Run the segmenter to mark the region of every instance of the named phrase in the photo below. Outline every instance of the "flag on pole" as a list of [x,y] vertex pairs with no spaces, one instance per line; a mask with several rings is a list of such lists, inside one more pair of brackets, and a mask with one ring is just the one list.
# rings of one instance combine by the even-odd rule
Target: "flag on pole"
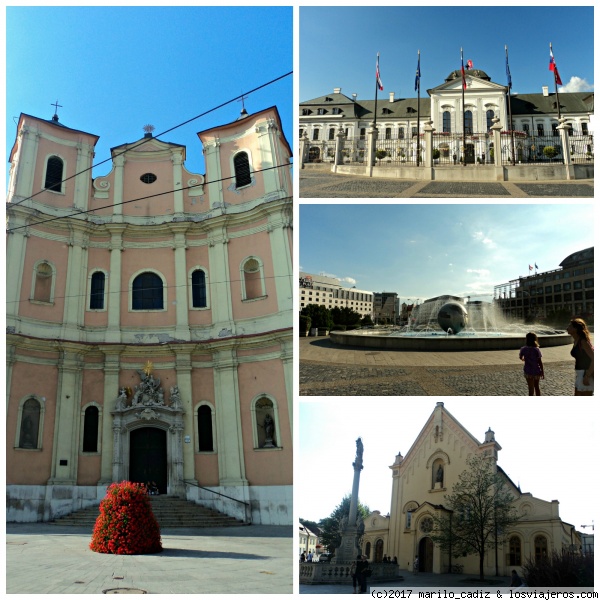
[[462,81],[463,89],[466,89],[467,85],[466,83],[465,72],[463,56],[463,51],[461,47],[461,65]]
[[471,60],[469,59],[467,62],[467,70],[469,70],[473,68],[473,64]]
[[418,51],[418,63],[416,71],[415,86],[415,91],[420,91],[420,80],[421,76],[420,65],[420,51]]
[[377,53],[376,72],[376,83],[380,91],[383,91],[383,85],[380,78],[379,63],[379,53]]
[[539,268],[537,264],[535,262],[535,269],[537,270]]
[[512,86],[512,81],[509,67],[507,46],[505,44],[506,60],[506,70],[508,85],[509,91],[511,90]]
[[550,55],[549,70],[553,71],[554,72],[555,80],[558,85],[562,85],[562,83],[556,64],[553,54],[552,47],[550,44]]
[[529,271],[532,271],[533,270],[533,266],[531,265],[529,265]]

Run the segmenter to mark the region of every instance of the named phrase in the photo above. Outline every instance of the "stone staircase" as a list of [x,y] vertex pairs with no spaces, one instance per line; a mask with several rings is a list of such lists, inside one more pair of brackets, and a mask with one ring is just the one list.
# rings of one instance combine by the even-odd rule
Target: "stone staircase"
[[[161,496],[150,496],[152,509],[161,529],[175,527],[190,527],[195,528],[240,526],[248,524],[234,518],[196,504],[181,498],[159,495]],[[52,522],[54,525],[82,527],[92,530],[99,514],[99,506],[92,506],[69,514]]]

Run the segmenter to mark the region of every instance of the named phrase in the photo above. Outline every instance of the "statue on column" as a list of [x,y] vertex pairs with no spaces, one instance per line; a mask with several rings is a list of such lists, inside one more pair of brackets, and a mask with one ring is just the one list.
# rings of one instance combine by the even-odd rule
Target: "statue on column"
[[177,385],[170,388],[170,395],[171,407],[177,410],[181,409],[181,405],[180,392]]

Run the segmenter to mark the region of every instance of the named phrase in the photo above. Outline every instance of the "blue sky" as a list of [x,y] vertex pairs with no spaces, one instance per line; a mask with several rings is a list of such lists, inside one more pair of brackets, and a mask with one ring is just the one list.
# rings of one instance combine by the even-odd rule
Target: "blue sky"
[[[66,126],[99,135],[95,163],[110,157],[110,148],[140,139],[146,124],[155,125],[155,135],[292,70],[293,66],[292,9],[288,7],[55,7],[7,7],[6,151],[7,159],[15,139],[16,123],[21,112],[49,120],[54,112],[53,103],[58,99],[60,122]],[[204,163],[197,132],[236,120],[242,107],[240,102],[233,103],[168,134],[162,140],[187,146],[187,170],[204,173]],[[249,114],[276,105],[281,115],[285,135],[291,144],[293,106],[292,101],[292,75],[246,98],[245,105]],[[94,176],[106,174],[111,169],[109,163],[94,169]]]
[[[353,462],[356,449],[355,441],[360,435],[364,444],[364,468],[361,473],[359,499],[372,510],[378,510],[384,515],[390,511],[392,478],[390,468],[398,451],[405,456],[435,408],[436,399],[388,398],[351,398],[303,399],[299,408],[299,445],[295,455],[295,488],[301,492],[296,494],[295,510],[298,517],[316,521],[331,514],[344,495],[351,493],[353,478]],[[538,402],[528,402],[515,398],[452,398],[444,400],[445,408],[481,443],[489,426],[501,447],[498,463],[522,491],[547,501],[558,499],[561,518],[581,531],[582,525],[590,525],[597,516],[597,499],[588,492],[590,482],[589,463],[580,456],[592,456],[595,437],[593,419],[581,417],[590,413],[590,402],[569,398],[569,408],[565,410],[564,399],[545,398],[542,411]],[[535,439],[536,443],[553,450],[542,456],[531,443]]]
[[555,269],[571,253],[594,245],[593,217],[593,207],[589,204],[414,204],[364,204],[301,204],[300,209],[300,270],[314,274],[322,273],[340,278],[346,285],[369,291],[397,292],[403,300],[425,299],[443,294],[469,296],[473,299],[491,300],[494,286],[530,273],[528,267],[537,263],[540,272]]
[[332,92],[334,87],[341,87],[344,95],[358,94],[358,99],[375,99],[375,56],[380,52],[380,69],[384,90],[380,95],[387,97],[388,92],[394,91],[397,98],[416,97],[414,86],[417,61],[417,50],[421,50],[421,97],[427,97],[426,90],[440,85],[451,71],[460,68],[460,47],[464,48],[464,61],[472,60],[474,68],[484,70],[494,82],[506,85],[504,45],[508,46],[513,93],[540,93],[545,85],[554,90],[553,74],[549,71],[549,43],[553,44],[554,56],[566,91],[588,91],[593,89],[593,10],[592,6],[486,7],[471,6],[451,7],[310,7],[300,8],[300,101],[306,101]]

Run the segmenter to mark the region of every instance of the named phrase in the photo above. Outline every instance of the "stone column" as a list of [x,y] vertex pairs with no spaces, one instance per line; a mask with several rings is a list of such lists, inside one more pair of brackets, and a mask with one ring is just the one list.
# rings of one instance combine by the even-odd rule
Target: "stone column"
[[372,176],[372,169],[375,162],[376,143],[378,138],[378,129],[375,124],[376,123],[371,123],[371,126],[367,133],[368,142],[367,147],[367,166],[366,173],[368,176]]
[[566,122],[566,118],[562,117],[560,118],[557,128],[560,134],[562,150],[564,161],[566,174],[566,178],[570,180],[575,178],[574,168],[571,159],[569,143],[568,130],[569,128]]
[[113,215],[122,216],[123,188],[123,174],[125,161],[126,159],[124,155],[121,155],[114,158],[113,161],[115,171],[114,180],[113,203]]
[[344,149],[345,135],[344,130],[341,124],[336,135],[336,139],[335,154],[333,172],[336,172],[336,166],[343,164],[344,160],[343,153]]
[[431,169],[430,179],[434,180],[433,179],[433,132],[436,130],[433,126],[433,121],[430,120],[425,122],[423,128],[424,132],[425,148],[425,155],[423,161],[423,166],[426,168]]
[[171,155],[171,160],[173,164],[174,200],[174,216],[181,216],[184,212],[184,193],[182,189],[183,185],[183,160],[182,155],[178,152],[173,151]]
[[490,129],[493,135],[494,145],[494,159],[495,177],[497,181],[504,181],[504,170],[502,164],[502,155],[501,134],[502,126],[498,117],[494,117],[492,120],[493,124]]
[[304,168],[304,164],[308,161],[309,139],[305,131],[303,135],[300,139],[300,156],[301,168]]
[[176,302],[175,306],[176,312],[176,327],[174,337],[178,340],[190,341],[190,331],[188,319],[189,312],[188,307],[187,263],[186,258],[186,234],[189,224],[185,223],[171,224],[170,227],[174,237],[173,245],[174,257],[175,287],[174,291]]
[[114,444],[113,427],[113,417],[111,412],[115,410],[115,404],[119,391],[120,355],[120,350],[106,350],[104,361],[104,387],[102,415],[101,446],[102,451],[101,458],[101,475],[98,485],[109,485],[113,480],[113,449]]
[[183,413],[183,436],[190,436],[191,443],[183,443],[183,479],[185,481],[197,484],[197,479],[195,475],[194,428],[194,408],[192,382],[192,368],[190,351],[185,351],[182,349],[176,349],[176,363],[177,385],[179,389]]
[[128,291],[126,282],[122,285],[124,289],[121,289],[121,276],[122,258],[121,253],[123,249],[122,235],[127,225],[107,224],[107,228],[111,235],[110,249],[110,271],[108,285],[108,299],[107,303],[108,313],[108,325],[105,337],[105,342],[112,343],[121,343],[120,318],[120,310],[122,297],[127,303],[128,299]]

